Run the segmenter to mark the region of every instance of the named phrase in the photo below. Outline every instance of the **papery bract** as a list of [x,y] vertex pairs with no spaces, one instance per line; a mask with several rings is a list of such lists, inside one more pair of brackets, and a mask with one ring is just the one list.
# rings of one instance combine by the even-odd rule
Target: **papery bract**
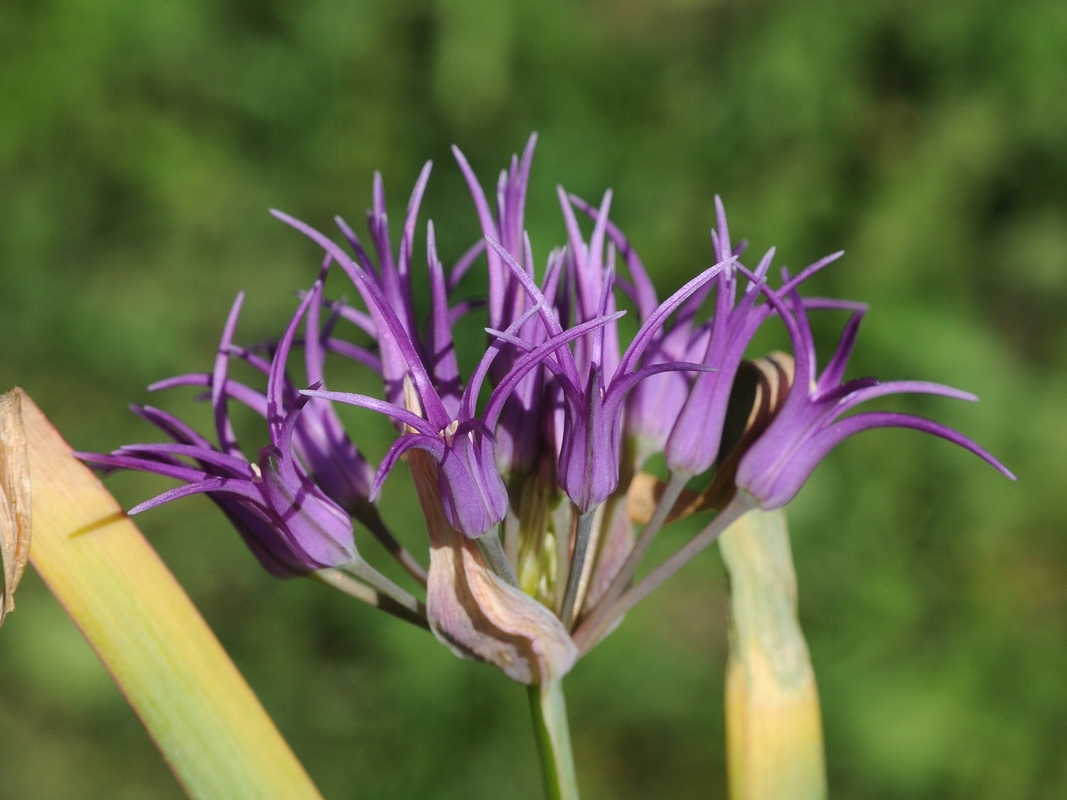
[[545,684],[563,677],[578,659],[578,650],[558,619],[545,606],[504,581],[490,570],[473,542],[450,526],[435,490],[431,461],[422,453],[412,452],[409,464],[430,537],[431,561],[427,591],[427,613],[433,633],[458,656],[493,663],[515,681],[526,684]]

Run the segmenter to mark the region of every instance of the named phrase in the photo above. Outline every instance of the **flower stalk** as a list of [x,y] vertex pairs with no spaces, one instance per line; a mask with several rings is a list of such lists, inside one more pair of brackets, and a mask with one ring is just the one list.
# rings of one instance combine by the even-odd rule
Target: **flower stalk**
[[709,522],[701,532],[658,565],[635,585],[627,590],[613,602],[603,602],[574,630],[573,639],[582,654],[588,653],[601,639],[609,633],[626,613],[665,582],[697,555],[710,545],[739,518],[755,507],[754,499],[745,492],[738,492],[730,503]]
[[547,800],[579,800],[579,794],[570,737],[562,680],[557,679],[541,686],[532,685],[527,688],[535,734],[541,760]]
[[579,591],[582,581],[586,558],[590,544],[591,533],[596,513],[596,508],[579,515],[577,519],[573,559],[570,566],[560,617],[566,627],[570,626],[573,622],[575,614]]
[[400,603],[393,598],[359,581],[337,568],[331,568],[310,573],[310,578],[339,591],[353,598],[417,626],[429,629],[424,604],[418,601],[414,611],[409,605]]
[[484,556],[496,575],[512,586],[517,588],[519,584],[513,568],[504,549],[502,542],[495,532],[491,531],[476,540]]
[[827,794],[821,718],[815,676],[797,614],[797,587],[784,511],[765,512],[757,509],[746,514],[722,533],[720,547],[730,580],[729,649],[725,692],[728,786],[730,800],[823,800]]
[[651,517],[644,526],[627,558],[600,601],[604,607],[616,600],[629,586],[637,569],[685,488],[690,475],[683,472],[676,472],[671,474],[664,491]]

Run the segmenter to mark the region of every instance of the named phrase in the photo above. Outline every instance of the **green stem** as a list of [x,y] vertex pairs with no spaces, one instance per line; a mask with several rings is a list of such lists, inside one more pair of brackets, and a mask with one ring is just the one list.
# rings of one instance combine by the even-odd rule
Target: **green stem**
[[353,512],[353,517],[361,522],[413,578],[425,589],[427,582],[427,573],[425,569],[414,557],[409,551],[402,546],[382,520],[377,508],[368,501],[359,505]]
[[546,800],[579,800],[579,796],[569,731],[564,693],[561,678],[542,686],[528,686],[528,693],[535,734],[541,759],[546,790]]

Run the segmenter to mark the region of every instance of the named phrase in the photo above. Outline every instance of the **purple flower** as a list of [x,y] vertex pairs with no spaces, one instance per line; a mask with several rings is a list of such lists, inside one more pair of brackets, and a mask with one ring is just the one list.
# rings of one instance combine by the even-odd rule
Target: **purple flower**
[[[522,378],[556,349],[611,320],[597,320],[565,332],[525,354],[491,394],[482,417],[475,416],[478,394],[499,346],[491,345],[465,389],[459,393],[458,371],[452,361],[446,370],[431,376],[405,328],[375,281],[326,236],[303,223],[278,211],[273,214],[316,242],[341,266],[355,283],[405,363],[405,372],[401,374],[403,405],[357,394],[308,390],[304,395],[356,405],[380,412],[408,429],[394,444],[380,465],[371,494],[376,496],[384,480],[401,456],[413,447],[428,451],[438,463],[442,503],[450,525],[473,539],[498,525],[507,511],[508,496],[493,453],[492,430],[498,420],[503,402]],[[439,353],[452,351],[440,264],[436,258],[431,226],[428,247],[433,297],[430,325],[435,343],[435,363],[440,363]],[[539,303],[498,335],[506,342],[541,308]],[[447,388],[443,395],[437,388],[443,384]]]
[[[501,173],[497,187],[497,212],[494,217],[484,193],[468,162],[458,148],[452,148],[470,190],[484,237],[497,241],[532,279],[534,272],[532,249],[524,228],[524,215],[530,167],[537,136],[530,137],[521,157],[513,156],[509,169]],[[544,374],[539,364],[521,380],[504,403],[499,422],[495,429],[497,463],[502,474],[525,476],[533,469],[541,446],[545,427],[541,418],[544,399]],[[488,269],[488,297],[489,327],[495,330],[505,330],[529,309],[530,302],[520,282],[495,250],[486,250]],[[522,354],[522,350],[506,342],[496,342],[499,353],[488,374],[492,383],[499,383]],[[554,250],[549,257],[542,290],[545,297],[554,298],[563,263],[562,250]],[[537,319],[530,318],[516,333],[519,337],[535,346],[547,339],[547,332]]]
[[[311,398],[298,419],[293,443],[314,481],[324,493],[351,514],[358,517],[369,501],[373,470],[347,434],[331,403],[326,400]],[[319,331],[323,286],[321,278],[311,290],[311,301],[307,308],[306,334],[304,344],[307,385],[324,385],[325,346]],[[326,341],[355,360],[359,358],[360,350],[345,342]],[[279,377],[273,381],[273,387],[280,387],[284,373],[284,353],[280,349],[274,360]],[[295,388],[286,380],[286,394],[293,394],[292,402],[296,402]],[[274,402],[281,402],[281,398],[275,398]]]
[[[346,403],[378,411],[411,430],[400,437],[383,460],[372,488],[372,497],[376,496],[389,472],[403,454],[414,446],[427,450],[438,463],[442,501],[450,523],[465,534],[476,538],[497,525],[507,509],[507,496],[493,458],[489,430],[472,414],[474,399],[460,394],[440,266],[434,250],[432,226],[429,231],[428,244],[433,299],[429,329],[436,375],[431,376],[408,329],[380,285],[329,238],[309,226],[281,212],[271,213],[315,241],[344,269],[363,296],[379,330],[379,342],[388,339],[397,356],[382,361],[390,363],[391,382],[399,384],[399,402],[387,402],[364,395],[310,390],[305,396]],[[467,411],[460,419],[455,417],[461,406]]]
[[[667,464],[671,470],[692,475],[702,474],[714,465],[719,455],[729,399],[736,375],[752,337],[775,308],[769,304],[756,305],[775,250],[771,248],[761,261],[738,302],[737,297],[737,266],[728,267],[717,275],[715,313],[706,327],[707,346],[701,363],[713,369],[696,377],[665,446]],[[718,231],[711,231],[717,259],[724,262],[732,253],[725,212],[720,197],[715,197]],[[839,258],[843,254],[838,252],[824,258],[802,271],[783,291],[788,292],[815,273]]]
[[[352,229],[338,216],[335,221],[355,254],[358,265],[349,258],[346,263],[358,268],[361,278],[353,280],[367,307],[367,314],[346,308],[344,314],[377,340],[381,356],[381,369],[387,401],[402,405],[404,377],[408,371],[409,349],[413,351],[437,378],[446,402],[459,400],[455,384],[458,374],[450,333],[445,338],[449,346],[444,346],[440,335],[474,304],[465,303],[450,309],[447,305],[447,294],[481,251],[482,245],[476,245],[458,262],[447,282],[435,252],[431,257],[431,277],[434,294],[434,317],[425,340],[420,336],[415,317],[411,278],[411,271],[417,215],[433,163],[427,162],[420,174],[409,200],[398,253],[394,255],[390,241],[383,183],[380,173],[375,173],[372,209],[366,215],[378,263],[377,267]],[[287,215],[272,211],[275,216],[291,225],[296,221]],[[380,311],[383,306],[389,307],[391,320],[387,322]],[[407,347],[397,340],[397,331],[401,331]],[[352,278],[351,270],[342,265]],[[375,297],[369,296],[372,286]]]
[[[637,368],[642,354],[667,317],[693,293],[715,276],[724,266],[718,263],[690,281],[650,314],[621,358],[609,346],[615,330],[610,324],[596,328],[578,357],[566,348],[555,349],[542,362],[551,372],[562,393],[564,421],[558,466],[559,484],[583,514],[592,510],[614,492],[619,482],[619,456],[624,398],[632,388],[649,376],[672,370],[701,370],[699,365],[672,362]],[[548,309],[548,303],[530,277],[498,243],[490,241],[490,245],[510,267],[532,299],[553,341],[565,334],[560,322]],[[610,297],[615,279],[610,262],[598,286],[601,293],[597,319],[612,320],[618,316],[607,312],[614,304]],[[590,248],[575,248],[579,277],[590,274],[582,269],[599,257],[597,245],[603,243],[604,223],[599,221]],[[513,336],[503,336],[506,340],[533,352],[533,346]],[[607,200],[601,210],[601,220],[606,219]],[[590,322],[583,322],[568,331],[572,333]]]
[[[683,371],[668,371],[648,378],[635,386],[627,398],[624,416],[625,435],[633,441],[634,457],[633,469],[637,469],[652,455],[662,451],[688,394],[690,379]],[[664,326],[655,333],[641,361],[645,365],[699,360],[704,351],[703,340],[692,324],[695,314],[713,283],[709,282],[692,294],[680,308],[672,323]],[[607,219],[605,231],[626,265],[630,282],[616,275],[616,285],[636,304],[640,322],[645,323],[660,305],[656,292],[642,262],[632,245],[615,224]],[[602,216],[597,208],[572,194],[569,201],[596,222]]]
[[[373,355],[355,345],[329,336],[339,308],[325,328],[320,328],[323,286],[327,264],[312,290],[301,298],[306,300],[292,319],[282,342],[270,348],[274,352],[270,361],[247,349],[230,343],[228,353],[245,361],[268,377],[268,391],[265,395],[243,384],[227,379],[224,390],[229,397],[243,403],[265,418],[270,417],[269,406],[286,410],[301,399],[298,389],[286,376],[285,367],[297,328],[306,314],[306,335],[303,339],[307,385],[322,384],[326,350],[331,350],[379,371],[381,363]],[[293,446],[312,479],[326,495],[350,514],[359,517],[366,516],[374,471],[348,436],[331,403],[320,399],[310,399],[297,419],[293,435]],[[183,386],[215,386],[215,376],[211,374],[193,373],[160,381],[150,386],[150,391]],[[219,370],[223,365],[220,360],[216,366],[216,375]]]
[[[244,295],[238,295],[225,326],[209,386],[219,442],[218,447],[173,416],[149,407],[134,410],[175,439],[175,443],[128,445],[108,455],[79,453],[84,460],[110,468],[138,469],[185,481],[186,485],[168,491],[133,508],[131,515],[184,496],[205,492],[222,509],[265,568],[278,577],[297,575],[350,563],[356,555],[351,518],[312,479],[293,451],[296,428],[308,399],[298,396],[286,410],[282,403],[283,369],[299,321],[321,292],[319,285],[304,299],[279,345],[272,364],[266,397],[228,379],[227,372],[232,350],[231,343]],[[226,402],[231,397],[266,412],[271,444],[262,448],[256,464],[248,462],[234,436]],[[192,459],[193,467],[182,459]]]
[[837,349],[820,376],[816,376],[816,353],[804,303],[795,292],[790,292],[787,304],[777,293],[767,290],[766,296],[785,322],[795,351],[796,377],[788,398],[769,426],[740,460],[735,484],[750,493],[764,509],[773,509],[784,505],[795,496],[820,461],[843,440],[864,430],[881,427],[899,427],[912,428],[944,438],[974,453],[1011,479],[1016,478],[998,459],[969,439],[945,426],[917,416],[894,412],[867,412],[841,418],[864,401],[892,394],[915,393],[938,395],[971,401],[978,400],[974,395],[943,385],[919,381],[898,381],[883,383],[874,378],[860,378],[841,383],[865,310],[854,311],[846,325]]
[[[635,387],[627,399],[625,415],[625,433],[633,442],[633,469],[638,469],[653,455],[663,451],[690,392],[690,376],[682,372],[667,372],[649,378]],[[694,332],[684,319],[678,319],[674,325],[662,331],[646,352],[642,363],[648,365],[680,361],[700,362],[705,348],[701,346],[704,340],[699,331]],[[678,316],[684,316],[684,307]]]
[[[537,137],[534,133],[529,139],[521,157],[513,156],[509,169],[501,173],[497,188],[497,213],[494,218],[482,188],[468,162],[459,149],[453,145],[453,152],[470,190],[484,235],[500,243],[508,253],[532,275],[534,266],[528,254],[528,242],[525,235],[524,216],[529,175]],[[521,286],[503,260],[491,249],[486,254],[488,264],[489,294],[488,306],[490,327],[502,330],[526,310],[528,305]]]

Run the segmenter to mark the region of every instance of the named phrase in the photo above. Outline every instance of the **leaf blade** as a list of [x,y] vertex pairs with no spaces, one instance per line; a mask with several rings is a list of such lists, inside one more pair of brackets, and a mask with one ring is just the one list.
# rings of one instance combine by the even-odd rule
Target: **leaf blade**
[[28,396],[22,394],[22,412],[31,466],[33,527],[29,559],[105,665],[191,798],[322,799],[320,794],[246,682],[176,580],[100,481],[72,455],[71,449]]

